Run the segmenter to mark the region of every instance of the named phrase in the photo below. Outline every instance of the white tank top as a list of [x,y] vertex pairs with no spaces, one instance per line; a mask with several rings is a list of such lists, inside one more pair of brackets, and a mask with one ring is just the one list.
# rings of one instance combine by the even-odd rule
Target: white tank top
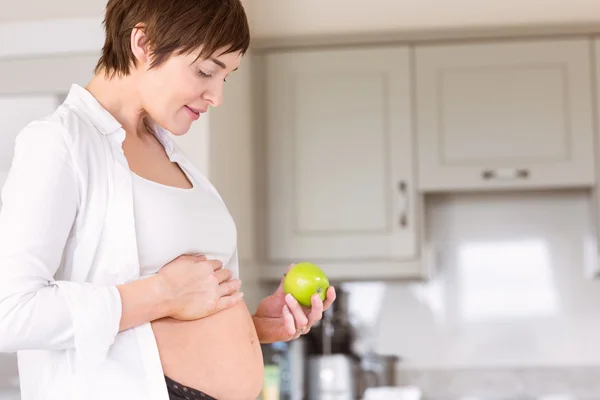
[[153,275],[163,266],[182,254],[204,254],[209,259],[217,259],[226,264],[233,254],[236,244],[236,227],[229,212],[216,195],[203,188],[187,174],[188,178],[193,185],[192,189],[184,189],[163,185],[133,174],[134,214],[141,276]]

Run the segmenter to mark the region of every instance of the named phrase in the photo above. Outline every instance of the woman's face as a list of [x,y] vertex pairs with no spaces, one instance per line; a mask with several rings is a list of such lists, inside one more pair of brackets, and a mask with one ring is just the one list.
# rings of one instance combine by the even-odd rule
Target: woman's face
[[223,89],[227,76],[239,67],[242,55],[238,52],[225,54],[221,54],[223,50],[219,49],[211,57],[196,60],[200,50],[188,55],[174,55],[158,67],[148,70],[149,60],[143,64],[139,62],[135,72],[137,89],[142,99],[142,107],[156,123],[175,135],[182,135],[188,132],[193,122],[200,118],[203,113],[210,107],[218,107],[223,101]]

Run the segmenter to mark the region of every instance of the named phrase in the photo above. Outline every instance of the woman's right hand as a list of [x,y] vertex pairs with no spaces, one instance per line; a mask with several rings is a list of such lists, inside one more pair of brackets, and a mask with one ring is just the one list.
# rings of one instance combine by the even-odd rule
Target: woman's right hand
[[168,315],[173,318],[181,320],[193,320],[205,317],[237,304],[242,298],[243,294],[239,291],[241,287],[241,281],[237,279],[232,280],[232,272],[224,268],[220,260],[208,260],[202,255],[182,255],[161,268],[156,276],[161,282],[166,294]]

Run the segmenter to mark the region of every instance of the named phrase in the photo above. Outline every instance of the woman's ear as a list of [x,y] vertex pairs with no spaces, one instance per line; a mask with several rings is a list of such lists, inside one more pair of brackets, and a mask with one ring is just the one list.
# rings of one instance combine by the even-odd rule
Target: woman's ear
[[150,51],[147,38],[145,31],[145,26],[142,24],[137,24],[133,29],[131,33],[131,49],[136,61],[136,66],[138,63],[143,64],[149,63],[150,59]]

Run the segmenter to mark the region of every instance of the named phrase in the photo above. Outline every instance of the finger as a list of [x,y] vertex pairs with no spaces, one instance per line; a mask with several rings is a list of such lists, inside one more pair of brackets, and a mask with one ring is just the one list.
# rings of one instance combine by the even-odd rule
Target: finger
[[290,310],[293,317],[294,317],[295,327],[298,329],[303,329],[307,327],[308,323],[308,319],[303,309],[296,299],[290,294],[285,296],[285,301]]
[[327,311],[336,299],[336,292],[334,287],[330,286],[327,291],[326,296],[326,298],[323,307],[323,311]]
[[280,281],[280,283],[275,293],[283,293],[284,291],[283,286],[284,288],[284,281],[287,274],[295,264],[290,264],[287,269]]
[[243,297],[243,293],[241,292],[236,292],[236,293],[229,295],[221,297],[219,299],[217,302],[217,310],[221,310],[232,307],[241,301]]
[[188,260],[194,262],[200,262],[206,260],[206,256],[202,254],[184,254],[180,256],[179,255],[178,259]]
[[295,323],[294,318],[288,306],[284,305],[283,307],[284,325],[285,332],[287,333],[291,341],[297,335]]
[[214,272],[215,277],[217,278],[219,283],[229,280],[232,278],[232,273],[230,270],[222,268],[223,269],[219,269]]
[[321,299],[317,293],[311,297],[311,303],[312,305],[311,310],[308,316],[308,328],[312,327],[315,323],[321,319],[323,314],[324,309],[324,305]]
[[220,284],[217,290],[219,297],[223,297],[224,296],[233,294],[238,291],[241,287],[241,280],[236,279],[236,280],[227,281]]
[[207,260],[206,263],[210,264],[214,271],[216,271],[222,269],[223,265],[222,261],[218,260]]

